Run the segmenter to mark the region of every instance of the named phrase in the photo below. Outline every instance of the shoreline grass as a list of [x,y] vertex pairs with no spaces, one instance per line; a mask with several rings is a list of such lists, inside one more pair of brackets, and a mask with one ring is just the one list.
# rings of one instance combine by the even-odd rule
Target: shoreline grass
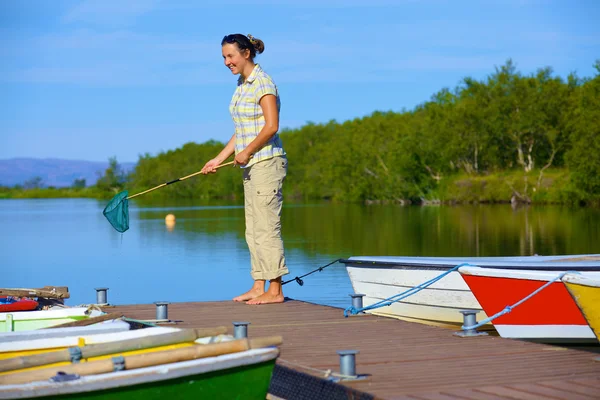
[[[419,204],[469,204],[480,203],[498,204],[514,202],[532,204],[552,204],[586,206],[600,204],[600,197],[591,197],[576,189],[572,183],[569,171],[565,169],[547,169],[540,178],[540,170],[534,170],[526,174],[522,171],[516,170],[477,175],[459,174],[442,178],[434,189],[420,199],[414,200],[390,201],[366,199],[362,201],[367,204],[384,203]],[[32,189],[0,187],[0,199],[37,199],[76,198],[92,198],[102,200],[110,199],[118,190],[110,192],[93,186],[84,188],[36,188]],[[158,199],[170,199],[175,198],[167,192],[158,194]],[[287,194],[287,198],[293,202],[298,201],[291,194]],[[303,201],[320,200],[325,200],[316,198],[307,198]],[[231,196],[223,197],[231,200]]]

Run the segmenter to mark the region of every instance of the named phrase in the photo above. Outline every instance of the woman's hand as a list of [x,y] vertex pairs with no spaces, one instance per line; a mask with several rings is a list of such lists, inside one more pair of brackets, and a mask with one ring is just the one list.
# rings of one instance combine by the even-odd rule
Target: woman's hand
[[239,165],[243,166],[247,164],[249,161],[252,155],[248,152],[245,150],[243,150],[235,156],[234,163],[234,165]]
[[202,169],[201,172],[203,174],[216,173],[217,171],[216,167],[220,164],[218,160],[216,158],[209,160]]

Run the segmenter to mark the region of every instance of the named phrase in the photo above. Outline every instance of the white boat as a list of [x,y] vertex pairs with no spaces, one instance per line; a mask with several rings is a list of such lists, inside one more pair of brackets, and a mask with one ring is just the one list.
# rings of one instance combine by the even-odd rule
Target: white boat
[[[503,268],[510,269],[518,269],[527,268],[543,270],[559,270],[582,264],[582,260],[600,260],[600,255],[588,255],[491,257],[397,257],[389,256],[353,257],[340,261],[345,264],[355,293],[364,295],[363,306],[369,306],[420,285],[460,265],[465,264],[493,269]],[[453,271],[430,286],[407,298],[383,307],[367,311],[373,314],[426,323],[459,326],[463,324],[463,315],[458,311],[466,309],[478,311],[477,321],[488,317],[458,271]]]
[[66,307],[57,309],[34,311],[25,311],[0,313],[0,332],[10,332],[27,331],[45,328],[102,315],[104,313],[100,311],[83,307]]

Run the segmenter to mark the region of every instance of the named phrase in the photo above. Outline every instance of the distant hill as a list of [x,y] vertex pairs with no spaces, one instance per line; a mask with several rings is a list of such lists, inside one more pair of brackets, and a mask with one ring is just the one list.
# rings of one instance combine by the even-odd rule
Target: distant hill
[[[98,178],[103,175],[108,165],[108,161],[104,162],[98,162],[78,160],[71,160],[48,158],[44,159],[28,158],[15,158],[0,160],[0,186],[10,186],[21,185],[37,177],[41,178],[41,185],[44,187],[52,186],[57,187],[71,187],[76,179],[85,179],[87,186],[95,184]],[[131,172],[135,167],[136,163],[130,162],[118,162],[126,173]]]

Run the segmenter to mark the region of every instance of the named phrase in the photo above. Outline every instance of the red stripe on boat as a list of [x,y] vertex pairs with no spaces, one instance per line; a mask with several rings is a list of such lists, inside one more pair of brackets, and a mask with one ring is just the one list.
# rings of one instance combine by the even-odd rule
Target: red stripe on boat
[[[581,312],[573,300],[562,282],[555,282],[515,308],[509,313],[495,319],[492,323],[498,325],[588,325]],[[508,278],[465,275],[463,277],[487,315],[491,316],[501,311],[508,305],[513,305],[548,282],[542,281]]]

